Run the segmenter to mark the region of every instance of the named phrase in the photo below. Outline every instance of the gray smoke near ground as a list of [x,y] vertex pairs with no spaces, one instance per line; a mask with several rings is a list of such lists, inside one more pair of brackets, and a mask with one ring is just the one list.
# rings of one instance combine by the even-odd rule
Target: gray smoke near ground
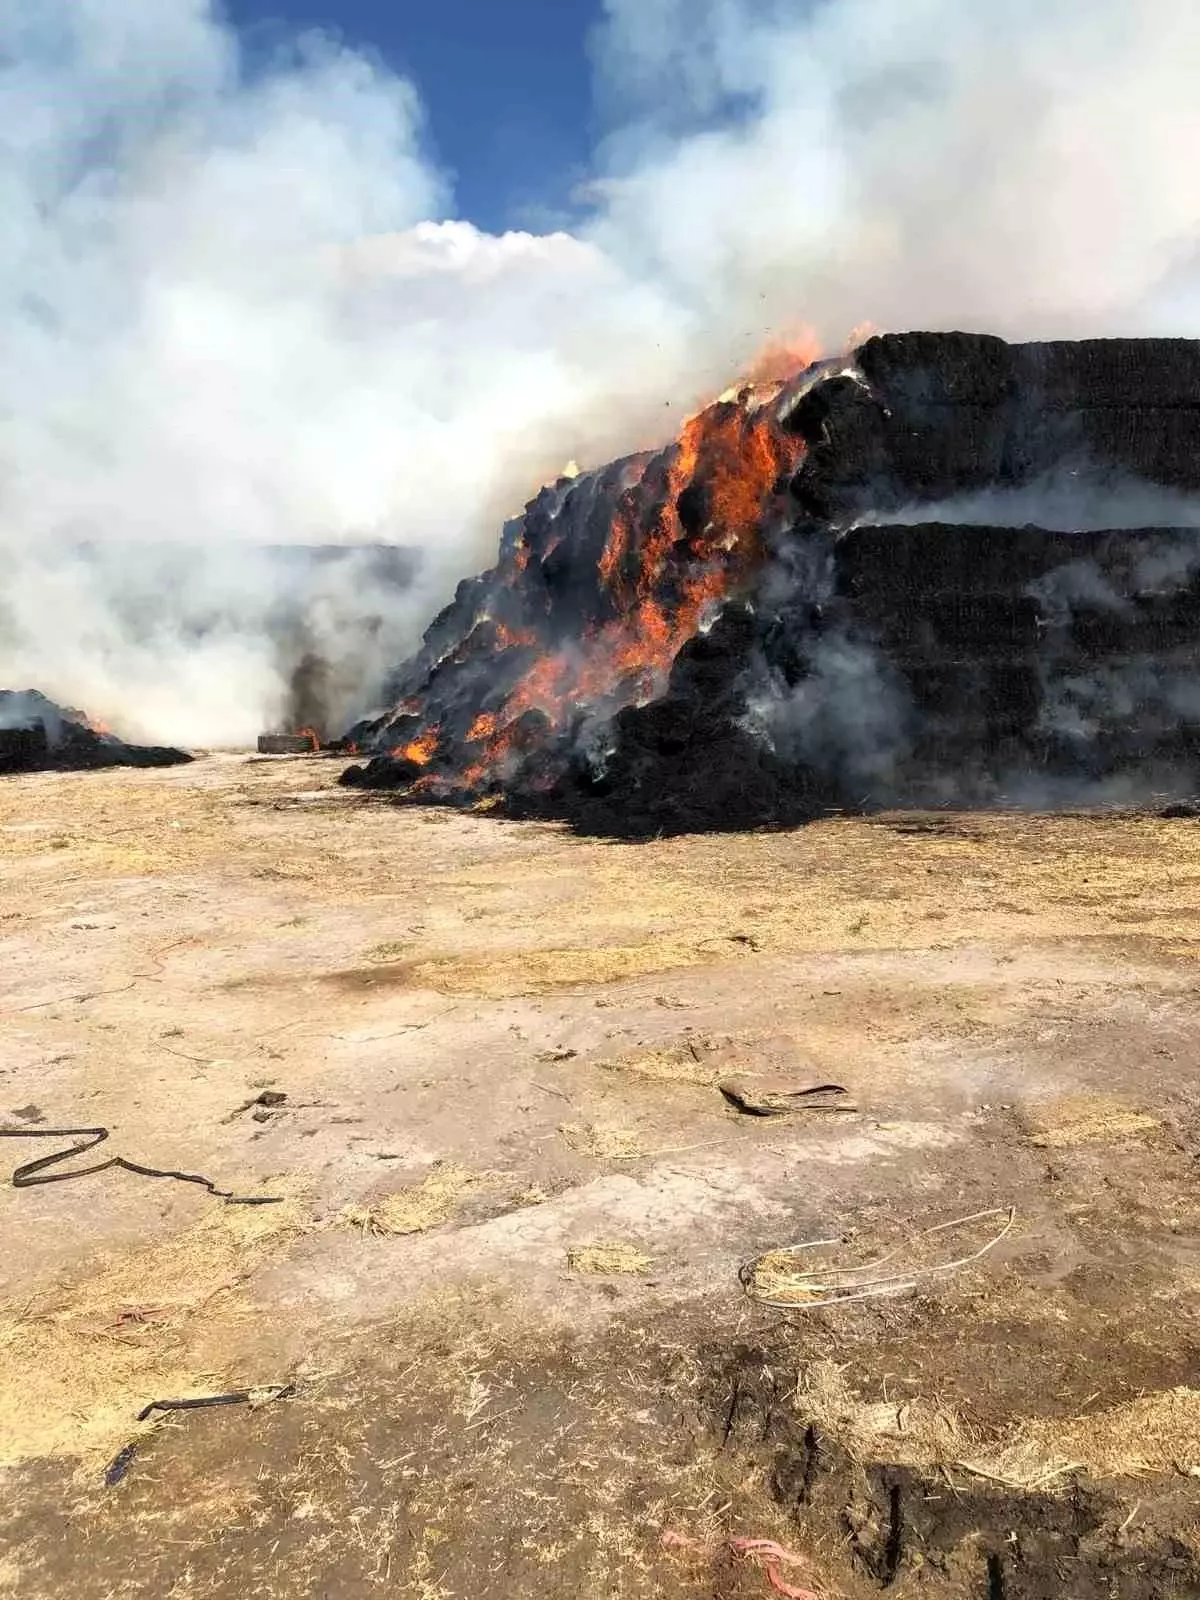
[[903,679],[873,642],[837,618],[834,544],[827,536],[784,538],[757,591],[756,602],[767,621],[765,647],[756,652],[740,686],[746,703],[742,726],[781,760],[866,799],[892,793],[909,748],[913,709]]
[[0,732],[15,729],[26,729],[41,723],[50,746],[56,745],[61,737],[63,722],[62,709],[35,691],[6,691],[0,688]]
[[902,677],[870,643],[840,631],[815,637],[808,646],[807,674],[796,684],[788,684],[776,674],[760,668],[747,698],[746,726],[764,740],[780,759],[814,773],[866,801],[895,796],[900,764],[909,751],[907,728],[913,713]]
[[[312,726],[324,737],[349,725],[361,701],[364,683],[379,683],[408,645],[411,572],[395,551],[358,546],[324,548],[247,544],[212,547],[101,538],[84,545],[54,541],[23,558],[19,585],[0,596],[0,640],[18,633],[22,615],[39,620],[18,659],[20,680],[53,685],[56,697],[110,723],[117,706],[122,735],[153,740],[156,730],[175,728],[175,742],[194,745],[247,744],[264,728]],[[0,649],[9,677],[8,651]]]
[[[786,538],[757,594],[761,642],[739,684],[746,708],[742,724],[778,761],[823,781],[848,804],[957,806],[1000,805],[1024,810],[1143,805],[1196,795],[1196,765],[1188,751],[1200,745],[1200,685],[1194,623],[1181,623],[1200,605],[1200,526],[1194,518],[1155,528],[1132,518],[1130,528],[1113,530],[1104,562],[1080,554],[995,598],[1034,603],[1033,638],[980,640],[980,657],[952,662],[947,650],[939,664],[958,675],[964,687],[948,712],[918,702],[908,680],[905,660],[894,658],[836,580],[837,548],[844,535],[802,533]],[[988,493],[929,506],[930,533],[970,525],[999,529],[1055,526],[1044,500]],[[998,708],[991,667],[1030,675],[1036,706],[1015,755],[986,747],[982,727]],[[1123,483],[1124,506],[1144,512],[1170,509],[1172,497],[1152,486]],[[963,740],[963,719],[979,723],[973,740]],[[921,526],[927,507],[913,506],[908,521]],[[920,653],[906,663],[920,673],[929,659]],[[1063,525],[1067,532],[1085,527],[1073,514]],[[1103,643],[1083,643],[1098,624]],[[948,592],[942,598],[951,610],[960,596]],[[906,596],[896,593],[897,611],[902,614]]]
[[[813,327],[825,348],[841,348],[855,324],[982,327],[1009,335],[1200,330],[1193,169],[1200,150],[1200,11],[1181,0],[1134,8],[1125,0],[1016,0],[971,8],[952,0],[612,0],[593,45],[607,133],[573,214],[558,233],[487,235],[456,217],[449,181],[428,161],[418,89],[337,42],[309,36],[253,70],[207,0],[0,0],[0,677],[87,707],[130,737],[199,744],[243,741],[284,714],[309,627],[334,649],[340,703],[368,709],[386,657],[404,656],[457,579],[491,560],[498,524],[572,457],[585,466],[672,435],[680,413],[721,388],[765,344]],[[305,602],[317,620],[279,634],[280,574],[264,547],[361,543],[405,547],[418,558],[411,584],[366,597],[338,581]]]

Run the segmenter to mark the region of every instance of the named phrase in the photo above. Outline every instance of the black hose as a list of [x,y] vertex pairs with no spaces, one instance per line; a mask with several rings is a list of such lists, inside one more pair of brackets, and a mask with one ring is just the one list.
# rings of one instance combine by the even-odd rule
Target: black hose
[[92,1149],[109,1139],[109,1130],[103,1127],[42,1129],[0,1127],[0,1138],[84,1138],[84,1142],[23,1164],[12,1173],[11,1183],[17,1189],[81,1178],[115,1167],[140,1175],[155,1178],[166,1178],[199,1185],[228,1204],[254,1206],[281,1203],[281,1196],[238,1196],[220,1189],[208,1178],[171,1169],[155,1169],[119,1156],[114,1156],[93,1165],[64,1172],[51,1172],[46,1170]]

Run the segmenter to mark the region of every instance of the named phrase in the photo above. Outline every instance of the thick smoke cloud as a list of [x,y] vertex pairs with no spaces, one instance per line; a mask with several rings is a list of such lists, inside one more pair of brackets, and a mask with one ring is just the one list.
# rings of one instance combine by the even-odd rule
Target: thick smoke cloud
[[610,97],[625,122],[608,149],[619,174],[605,189],[604,237],[721,322],[721,307],[759,297],[764,327],[802,315],[830,342],[864,320],[889,329],[967,327],[1013,337],[1197,331],[1199,242],[1188,169],[1200,150],[1200,107],[1192,88],[1200,61],[1200,13],[1187,1],[1035,0],[608,0],[609,27],[597,45]]
[[413,89],[357,55],[312,39],[252,78],[205,0],[2,0],[0,14],[0,530],[0,680],[33,684],[141,736],[197,742],[244,741],[286,711],[288,673],[272,623],[289,591],[267,546],[373,541],[414,547],[423,557],[417,584],[392,596],[384,634],[365,627],[381,596],[321,573],[310,621],[312,647],[336,653],[367,685],[405,653],[454,581],[489,557],[498,518],[579,449],[613,450],[645,390],[631,354],[663,343],[660,310],[587,242],[567,236],[485,238],[462,222],[429,222],[450,209],[446,187],[422,155],[420,106]]
[[384,667],[405,653],[456,579],[490,559],[499,522],[571,457],[584,463],[662,440],[681,410],[720,388],[760,345],[810,323],[834,347],[858,324],[985,327],[1008,335],[1199,330],[1192,168],[1200,149],[1200,11],[1181,0],[1134,8],[1127,0],[1020,0],[970,8],[954,0],[611,0],[594,44],[599,96],[610,126],[572,233],[488,237],[455,217],[450,185],[425,157],[419,94],[375,61],[312,37],[253,73],[206,0],[0,0],[0,678],[86,707],[132,736],[191,743],[241,742],[286,713],[290,667],[277,622],[291,590],[268,546],[376,542],[411,547],[422,562],[414,583],[388,593],[335,565],[296,591],[306,648],[337,657],[335,717],[362,710]]

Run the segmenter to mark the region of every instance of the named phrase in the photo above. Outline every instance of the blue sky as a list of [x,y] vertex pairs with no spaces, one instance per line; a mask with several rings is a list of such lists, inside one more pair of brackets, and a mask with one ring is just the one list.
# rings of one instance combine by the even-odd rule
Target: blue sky
[[552,226],[561,219],[574,183],[583,175],[591,140],[591,85],[586,36],[600,14],[600,0],[225,0],[225,11],[251,42],[268,40],[281,25],[291,29],[317,26],[338,34],[350,45],[369,46],[416,83],[427,110],[434,157],[454,174],[459,214],[487,229]]

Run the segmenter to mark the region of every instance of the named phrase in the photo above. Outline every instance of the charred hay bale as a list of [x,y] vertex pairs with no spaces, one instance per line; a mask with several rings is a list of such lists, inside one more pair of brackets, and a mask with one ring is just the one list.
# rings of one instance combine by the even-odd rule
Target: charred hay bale
[[1089,409],[1105,408],[1200,409],[1200,343],[1194,340],[1161,338],[1149,339],[1110,338],[1075,341],[1053,341],[1012,346],[1016,373],[1022,392],[1042,408]]
[[934,407],[995,407],[1016,396],[1019,366],[1013,346],[994,336],[956,332],[915,332],[874,336],[855,352],[855,364],[885,405],[919,411]]
[[30,727],[0,729],[0,773],[7,774],[36,770],[48,764],[49,747],[45,727],[39,722]]
[[312,739],[306,734],[269,733],[259,735],[257,739],[257,753],[265,755],[291,755],[312,753],[314,747]]
[[849,530],[835,545],[835,584],[838,593],[856,602],[874,594],[879,605],[949,594],[1022,593],[1060,571],[1090,569],[1113,590],[1115,604],[1123,595],[1161,590],[1174,593],[1200,573],[1200,528],[1056,531],[1039,528],[916,522],[866,525]]
[[859,511],[890,512],[919,501],[928,502],[1007,481],[1012,453],[1011,401],[993,409],[976,403],[944,407],[921,398],[901,407],[884,406],[878,398],[852,383],[841,390],[830,405],[802,409],[788,424],[814,438],[790,487],[802,511],[810,517],[835,518]]
[[174,747],[147,746],[126,744],[120,741],[104,741],[100,747],[104,760],[80,764],[123,766],[135,768],[158,768],[191,763],[195,759],[191,753]]
[[948,725],[961,728],[968,742],[975,743],[990,737],[1010,738],[1024,735],[1037,719],[1042,696],[1042,677],[1036,661],[958,661],[947,663],[905,663],[902,669],[915,712],[914,725],[945,729]]
[[[1200,490],[1200,406],[1113,406],[1089,408],[1081,413],[1078,427],[1084,468],[1096,467],[1186,492]],[[1024,434],[1027,452],[1034,455],[1037,470],[1052,470],[1057,459],[1043,437],[1052,413],[1046,412],[1037,442],[1041,457],[1029,449],[1030,431]]]
[[788,422],[811,446],[795,484],[799,503],[811,515],[840,515],[865,509],[895,510],[909,500],[926,502],[988,486],[1017,485],[1062,468],[1121,473],[1186,490],[1200,488],[1200,343],[1183,340],[1104,340],[1010,346],[987,336],[917,333],[877,337],[859,349],[856,360],[868,388],[842,377],[817,386],[797,407]]
[[599,771],[578,759],[545,799],[550,813],[566,817],[580,831],[627,838],[789,825],[809,820],[831,801],[827,788],[813,775],[782,764],[763,741],[742,725],[745,674],[762,639],[762,622],[748,607],[728,606],[709,631],[688,641],[676,659],[665,694],[658,701],[623,708],[612,721],[613,746]]
[[661,723],[642,718],[648,707],[623,713],[618,747],[600,781],[575,776],[561,781],[548,800],[550,814],[564,817],[582,832],[614,837],[638,838],[788,825],[811,819],[821,807],[791,775],[779,769],[761,743],[732,723],[706,725],[704,735],[682,745],[673,739],[663,744]]
[[338,781],[341,786],[381,790],[407,788],[424,774],[424,769],[416,763],[399,758],[380,755],[369,760],[365,766],[356,764],[349,767],[341,775]]
[[1036,597],[1020,594],[959,594],[952,591],[926,597],[926,604],[915,604],[910,597],[896,596],[891,600],[877,592],[863,596],[853,613],[858,624],[868,623],[875,645],[900,664],[949,662],[963,659],[1004,661],[1036,655],[1041,640],[1043,615]]
[[927,523],[865,525],[848,531],[837,544],[835,562],[837,592],[851,600],[892,607],[896,595],[910,603],[947,593],[968,594],[1023,590],[1029,582],[1071,559],[1079,548],[1073,541],[1082,536],[1030,528],[1001,528],[933,522]]
[[877,510],[914,499],[926,501],[991,486],[1009,479],[1014,402],[1007,401],[994,407],[966,403],[949,408],[936,408],[921,401],[889,412],[880,428],[880,444],[888,463],[887,479],[877,474],[867,485],[876,494],[873,504]]
[[1137,339],[1119,338],[1010,344],[994,336],[955,332],[917,332],[874,336],[856,351],[854,359],[859,370],[888,406],[952,406],[976,404],[990,407],[1021,395],[1040,408],[1086,409],[1107,407],[1200,408],[1200,342],[1184,339]]
[[1057,659],[1083,663],[1107,657],[1150,657],[1187,662],[1194,675],[1200,665],[1200,588],[1194,585],[1173,595],[1134,597],[1123,610],[1082,603],[1072,607],[1062,629],[1052,640]]

